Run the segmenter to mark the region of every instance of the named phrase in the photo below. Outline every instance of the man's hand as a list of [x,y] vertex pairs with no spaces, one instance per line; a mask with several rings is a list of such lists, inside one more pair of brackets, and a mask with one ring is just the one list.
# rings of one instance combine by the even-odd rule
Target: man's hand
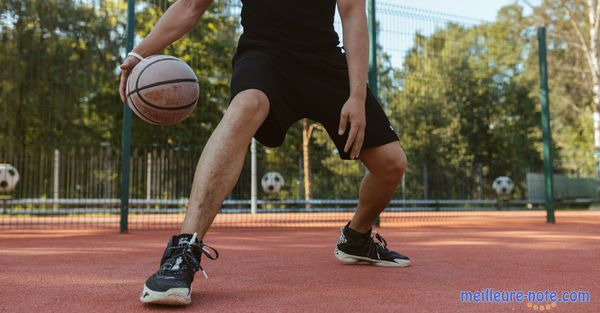
[[[178,0],[170,6],[167,10],[160,18],[148,36],[142,40],[139,45],[135,47],[134,51],[143,56],[148,56],[161,53],[165,48],[183,36],[194,28],[200,18],[211,4],[214,0]],[[127,57],[120,67],[122,71],[120,86],[119,90],[122,102],[126,102],[125,88],[128,77],[132,70],[140,61],[133,57]]]
[[342,21],[344,49],[346,52],[346,60],[347,58],[350,93],[350,97],[342,109],[340,123],[340,134],[345,133],[348,122],[350,125],[349,136],[343,152],[350,152],[350,158],[355,159],[359,157],[363,143],[366,123],[365,112],[365,97],[366,99],[369,53],[369,40],[367,24],[366,7],[366,0],[337,0],[337,6]]
[[128,77],[131,72],[136,65],[140,62],[137,58],[130,56],[129,56],[122,62],[124,63],[120,65],[120,68],[122,72],[121,74],[121,78],[119,90],[120,96],[123,103],[126,103],[126,86]]
[[350,152],[350,159],[356,159],[359,157],[363,143],[366,124],[365,109],[365,101],[366,100],[352,97],[347,100],[342,109],[338,134],[341,136],[345,133],[348,126],[350,127],[347,143],[344,148],[344,152]]

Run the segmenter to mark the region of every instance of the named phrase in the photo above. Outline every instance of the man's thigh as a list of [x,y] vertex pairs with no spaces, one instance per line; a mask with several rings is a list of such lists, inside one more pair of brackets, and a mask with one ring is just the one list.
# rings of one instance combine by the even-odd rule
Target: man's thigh
[[407,158],[403,149],[398,141],[394,141],[381,146],[373,147],[363,150],[360,155],[359,158],[371,173],[378,174],[380,173],[384,174],[392,167],[405,168],[407,164]]

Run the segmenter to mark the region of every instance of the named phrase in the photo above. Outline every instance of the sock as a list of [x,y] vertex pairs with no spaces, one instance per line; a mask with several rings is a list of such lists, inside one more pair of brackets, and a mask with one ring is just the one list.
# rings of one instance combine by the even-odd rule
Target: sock
[[344,234],[347,238],[351,239],[355,239],[357,240],[370,238],[371,232],[371,228],[368,233],[364,234],[357,231],[351,228],[350,227],[350,222],[348,222],[344,229]]

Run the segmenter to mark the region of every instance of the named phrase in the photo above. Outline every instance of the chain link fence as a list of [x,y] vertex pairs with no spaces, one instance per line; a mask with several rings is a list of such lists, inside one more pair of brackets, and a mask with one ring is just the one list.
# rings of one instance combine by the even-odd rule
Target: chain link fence
[[[541,173],[543,168],[539,102],[536,30],[516,4],[503,8],[496,21],[491,22],[421,10],[377,1],[377,61],[378,95],[408,155],[410,166],[388,210],[382,216],[382,224],[416,218],[428,219],[452,216],[456,211],[525,210],[538,207],[542,201],[528,197],[528,173]],[[26,1],[7,0],[0,5],[0,121],[0,163],[12,164],[19,171],[20,179],[14,190],[1,192],[0,228],[47,227],[117,227],[119,211],[122,111],[117,89],[119,78],[118,66],[125,52],[126,2],[107,0]],[[164,51],[191,64],[200,80],[201,98],[196,112],[185,122],[169,127],[151,126],[134,117],[132,128],[132,148],[130,180],[131,228],[170,228],[182,220],[197,160],[205,143],[228,105],[231,60],[241,28],[239,24],[240,3],[236,1],[216,1],[194,31]],[[358,162],[342,162],[326,133],[310,121],[292,126],[281,149],[257,148],[258,179],[270,172],[280,173],[284,183],[276,194],[259,185],[258,216],[250,215],[251,173],[249,155],[239,181],[225,203],[215,225],[255,226],[324,224],[349,218],[356,204],[358,185],[366,169]],[[172,1],[136,1],[136,41],[144,37]],[[509,176],[515,186],[512,193],[499,197],[491,182],[498,176]],[[555,166],[568,169],[574,160],[564,156]],[[303,145],[303,137],[311,129],[308,145]],[[341,35],[341,23],[337,16],[335,27]],[[587,194],[580,197],[592,199],[596,196]],[[562,96],[558,89],[552,98]],[[554,75],[557,82],[564,76]]]

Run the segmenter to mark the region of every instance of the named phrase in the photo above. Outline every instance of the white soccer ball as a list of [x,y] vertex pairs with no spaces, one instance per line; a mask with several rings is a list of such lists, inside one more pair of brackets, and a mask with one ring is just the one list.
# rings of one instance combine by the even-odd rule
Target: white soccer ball
[[0,164],[0,192],[9,192],[14,190],[16,186],[19,181],[20,177],[18,170],[13,166],[9,164]]
[[496,192],[499,195],[508,195],[512,193],[515,187],[513,182],[509,177],[505,176],[500,176],[493,181],[492,187]]
[[275,194],[279,193],[282,187],[284,186],[285,182],[283,177],[280,173],[276,172],[268,172],[262,177],[261,181],[261,185],[263,189],[264,192],[271,194]]

